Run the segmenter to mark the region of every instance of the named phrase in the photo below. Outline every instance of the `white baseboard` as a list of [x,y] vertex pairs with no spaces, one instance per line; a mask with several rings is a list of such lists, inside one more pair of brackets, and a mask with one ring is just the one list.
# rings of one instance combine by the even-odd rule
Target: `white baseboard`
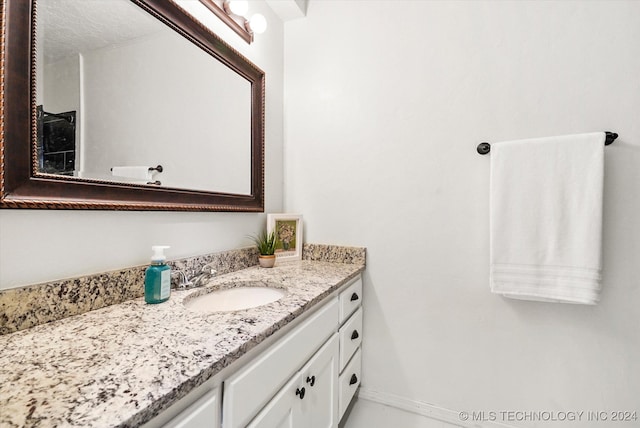
[[428,418],[433,419],[461,427],[468,428],[518,428],[514,426],[494,421],[481,421],[473,420],[474,416],[465,411],[458,411],[447,409],[431,404],[374,390],[360,386],[357,398],[381,404]]

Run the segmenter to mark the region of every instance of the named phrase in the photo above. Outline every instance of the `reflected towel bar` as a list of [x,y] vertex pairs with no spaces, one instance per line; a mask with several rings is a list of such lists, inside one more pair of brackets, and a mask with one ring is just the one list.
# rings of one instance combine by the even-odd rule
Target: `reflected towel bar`
[[[156,172],[161,173],[163,172],[163,168],[162,165],[158,165],[157,167],[148,167],[148,171],[152,172],[154,171],[158,171]],[[110,171],[113,171],[113,167],[112,168],[111,166]]]
[[[481,142],[477,147],[477,152],[482,155],[485,155],[489,153],[491,148],[490,143],[486,142]],[[613,143],[618,137],[618,134],[613,132],[607,132],[609,131],[605,132],[606,137],[605,140],[605,145],[609,145]]]

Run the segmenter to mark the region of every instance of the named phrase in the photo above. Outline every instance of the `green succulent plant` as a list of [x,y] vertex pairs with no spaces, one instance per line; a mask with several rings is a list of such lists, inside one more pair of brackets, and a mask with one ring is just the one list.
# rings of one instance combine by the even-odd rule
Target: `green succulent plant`
[[251,236],[251,238],[254,242],[261,256],[262,255],[274,255],[276,248],[276,238],[274,230],[270,234],[265,230],[259,234]]

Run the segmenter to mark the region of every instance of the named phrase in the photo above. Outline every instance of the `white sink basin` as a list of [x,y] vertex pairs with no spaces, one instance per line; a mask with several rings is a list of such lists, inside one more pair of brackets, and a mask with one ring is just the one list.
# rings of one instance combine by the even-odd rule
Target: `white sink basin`
[[227,288],[217,290],[185,300],[184,304],[188,309],[200,312],[221,312],[241,310],[252,308],[268,304],[276,301],[283,297],[286,293],[286,289],[252,285],[248,284],[246,286]]

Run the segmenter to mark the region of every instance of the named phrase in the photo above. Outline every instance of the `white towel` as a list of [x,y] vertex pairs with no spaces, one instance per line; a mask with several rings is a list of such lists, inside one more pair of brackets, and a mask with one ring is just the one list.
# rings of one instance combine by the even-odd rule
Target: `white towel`
[[113,176],[124,177],[138,180],[142,180],[147,182],[152,180],[152,171],[149,171],[149,166],[116,166],[110,169]]
[[602,207],[605,133],[600,133],[582,134],[496,143],[491,145],[490,263],[491,291],[512,298],[571,303],[594,304],[598,301],[601,282],[601,263]]

